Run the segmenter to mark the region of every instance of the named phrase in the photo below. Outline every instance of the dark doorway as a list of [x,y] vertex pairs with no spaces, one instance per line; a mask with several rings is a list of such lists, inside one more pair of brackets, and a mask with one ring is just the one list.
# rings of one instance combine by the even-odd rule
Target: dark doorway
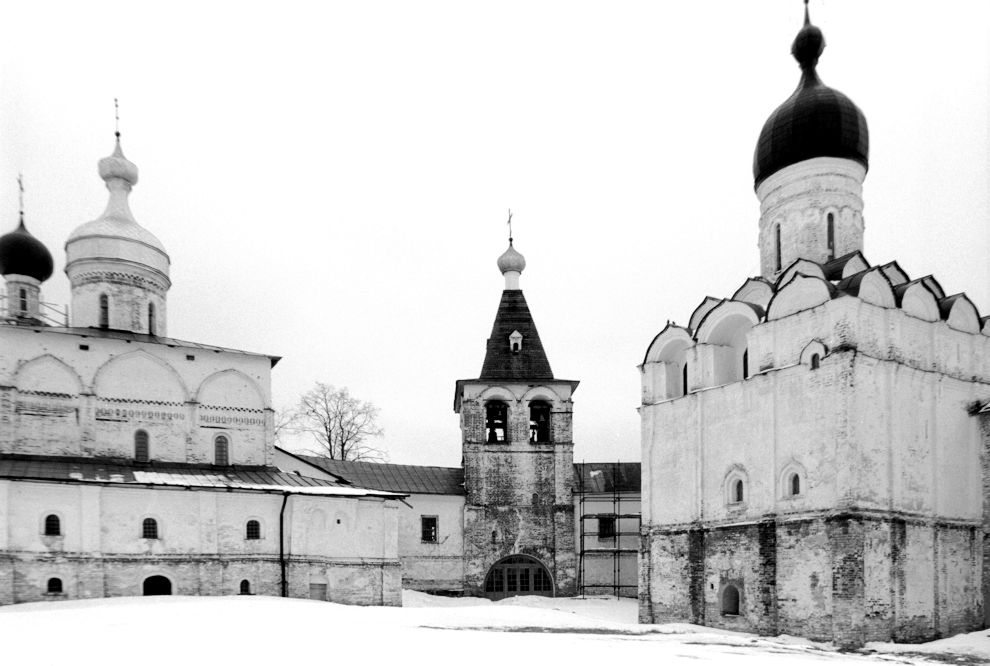
[[518,555],[505,558],[492,566],[486,578],[485,587],[485,596],[491,599],[496,600],[519,595],[531,595],[554,596],[553,581],[547,569],[536,559],[528,556]]
[[143,592],[144,596],[168,595],[172,595],[172,588],[170,580],[163,576],[152,576],[145,579],[143,586]]

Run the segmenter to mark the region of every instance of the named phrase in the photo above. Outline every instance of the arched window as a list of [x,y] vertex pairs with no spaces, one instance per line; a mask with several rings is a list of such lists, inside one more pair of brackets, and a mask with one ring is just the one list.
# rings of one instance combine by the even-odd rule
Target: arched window
[[486,441],[490,443],[502,442],[506,441],[507,407],[505,403],[497,401],[493,401],[486,404]]
[[744,501],[744,485],[742,479],[735,479],[732,484],[732,489],[731,493],[732,501],[738,503]]
[[835,253],[834,242],[834,214],[830,212],[827,215],[827,240],[828,258],[830,259],[834,258]]
[[46,516],[44,526],[44,536],[61,536],[60,523],[60,519],[56,514],[51,514]]
[[158,532],[157,521],[152,518],[147,518],[143,520],[142,527],[142,538],[147,539],[159,539]]
[[810,367],[813,371],[820,367],[820,356],[817,352],[811,356],[810,361]]
[[687,395],[688,391],[688,364],[686,360],[682,370],[682,395]]
[[99,298],[99,326],[102,328],[109,328],[109,299],[107,294],[101,294]]
[[249,581],[245,579],[240,582],[240,592],[238,592],[242,595],[251,595],[250,585]]
[[27,302],[27,293],[25,289],[21,288],[19,291],[19,309],[22,314],[26,313],[28,309]]
[[256,520],[249,520],[246,524],[246,539],[251,540],[256,540],[261,538],[260,522]]
[[781,236],[780,224],[775,225],[774,232],[775,256],[775,271],[780,271],[782,266]]
[[156,318],[155,307],[154,303],[150,302],[148,304],[148,333],[151,335],[156,335]]
[[551,408],[549,404],[543,401],[532,401],[530,404],[530,442],[550,442],[550,420]]
[[134,456],[136,461],[141,462],[148,462],[150,457],[149,446],[149,438],[148,433],[144,430],[136,430],[134,437]]
[[219,435],[214,439],[215,447],[215,464],[221,466],[225,466],[229,465],[229,441],[227,437],[223,435]]
[[63,587],[61,579],[57,578],[50,578],[47,582],[47,592],[50,594],[61,594],[63,591]]
[[725,587],[722,594],[721,607],[721,615],[739,615],[740,596],[739,591],[736,586],[730,584]]
[[792,496],[800,495],[801,491],[800,475],[794,472],[790,477],[790,486],[789,491]]
[[748,349],[748,348],[744,350],[742,357],[742,376],[744,380],[749,377]]

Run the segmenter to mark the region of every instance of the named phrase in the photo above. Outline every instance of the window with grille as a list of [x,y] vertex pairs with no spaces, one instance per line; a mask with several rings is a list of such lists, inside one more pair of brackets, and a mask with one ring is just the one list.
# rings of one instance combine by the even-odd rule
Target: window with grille
[[157,521],[152,518],[145,518],[142,524],[142,537],[145,539],[159,539]]
[[505,403],[496,401],[487,403],[486,408],[486,441],[490,443],[498,443],[506,441],[507,427],[507,406]]
[[60,523],[60,518],[56,515],[52,514],[45,517],[44,532],[44,536],[61,536]]
[[47,592],[50,594],[61,594],[63,591],[63,587],[61,579],[57,578],[50,578],[47,582]]
[[548,403],[541,401],[534,401],[530,403],[530,442],[550,442],[550,420],[551,408]]
[[438,516],[421,516],[421,540],[425,543],[438,543]]
[[225,466],[229,465],[229,441],[227,437],[223,435],[220,435],[215,438],[215,464],[221,466]]
[[136,461],[141,462],[148,462],[150,457],[149,444],[149,437],[147,432],[143,430],[139,430],[135,432],[134,439],[134,447],[135,451],[134,456]]
[[249,520],[246,524],[246,539],[252,540],[256,540],[261,538],[260,522],[256,520]]
[[245,579],[240,582],[240,592],[238,592],[242,595],[251,595],[250,585],[249,581]]

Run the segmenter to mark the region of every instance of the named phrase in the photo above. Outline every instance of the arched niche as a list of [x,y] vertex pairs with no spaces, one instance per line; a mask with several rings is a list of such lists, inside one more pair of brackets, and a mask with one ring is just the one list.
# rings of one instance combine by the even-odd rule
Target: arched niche
[[15,373],[14,383],[18,391],[70,395],[76,395],[83,392],[83,382],[73,368],[60,359],[50,354],[45,354],[22,363]]
[[706,296],[702,302],[693,312],[690,318],[688,328],[692,331],[696,331],[701,322],[708,313],[726,299],[718,299],[711,296]]
[[821,266],[815,262],[805,259],[797,259],[790,264],[780,275],[777,279],[775,286],[777,292],[795,276],[799,274],[817,277],[822,280],[825,280],[825,275]]
[[938,321],[941,315],[936,297],[929,287],[921,278],[900,286],[895,292],[899,297],[901,309],[908,315],[922,320],[931,322]]
[[200,385],[196,394],[196,400],[203,405],[230,407],[261,410],[266,407],[266,399],[261,389],[253,379],[244,373],[234,369],[228,369],[213,374],[206,378]]
[[831,286],[822,277],[799,274],[794,275],[774,296],[769,305],[767,319],[772,320],[779,319],[798,312],[816,307],[830,300],[832,296]]
[[805,346],[800,355],[800,363],[813,370],[818,369],[821,362],[828,354],[828,349],[826,345],[819,340],[813,340]]
[[947,323],[950,328],[969,333],[979,333],[982,329],[978,311],[975,306],[965,294],[961,293],[942,299],[939,303],[941,316]]
[[687,391],[684,370],[688,348],[694,344],[689,332],[684,328],[669,323],[648,348],[642,369],[643,375],[643,399],[647,404],[684,395]]
[[731,300],[747,302],[758,306],[765,311],[773,295],[773,287],[768,281],[761,277],[748,278],[743,284],[733,295]]
[[100,398],[140,401],[182,403],[188,401],[188,390],[178,373],[166,362],[142,350],[138,350],[112,358],[99,368],[94,379],[94,392]]
[[704,356],[712,363],[711,374],[713,385],[720,385],[743,379],[747,376],[748,344],[748,332],[759,322],[760,312],[756,306],[738,301],[724,301],[706,315],[696,332],[695,339],[699,345],[707,345],[711,347]]

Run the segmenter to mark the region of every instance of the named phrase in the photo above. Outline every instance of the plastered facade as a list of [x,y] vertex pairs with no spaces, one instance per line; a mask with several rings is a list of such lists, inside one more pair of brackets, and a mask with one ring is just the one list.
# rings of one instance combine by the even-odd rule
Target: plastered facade
[[[642,367],[644,401],[641,407],[644,476],[640,595],[642,621],[684,620],[769,634],[791,633],[853,646],[871,640],[923,641],[983,626],[984,468],[980,465],[985,436],[973,408],[990,400],[990,339],[980,331],[981,322],[966,298],[946,297],[934,281],[923,291],[934,308],[912,308],[908,294],[923,283],[888,271],[886,292],[901,295],[901,307],[885,307],[827,285],[823,278],[783,272],[768,301],[732,299],[703,306],[694,330],[670,326],[653,342]],[[717,342],[741,339],[749,367],[746,377],[736,375],[739,348]],[[724,591],[730,584],[739,591],[739,613],[725,613]],[[688,364],[686,394],[677,382]],[[880,296],[861,291],[861,296],[883,302]]]

